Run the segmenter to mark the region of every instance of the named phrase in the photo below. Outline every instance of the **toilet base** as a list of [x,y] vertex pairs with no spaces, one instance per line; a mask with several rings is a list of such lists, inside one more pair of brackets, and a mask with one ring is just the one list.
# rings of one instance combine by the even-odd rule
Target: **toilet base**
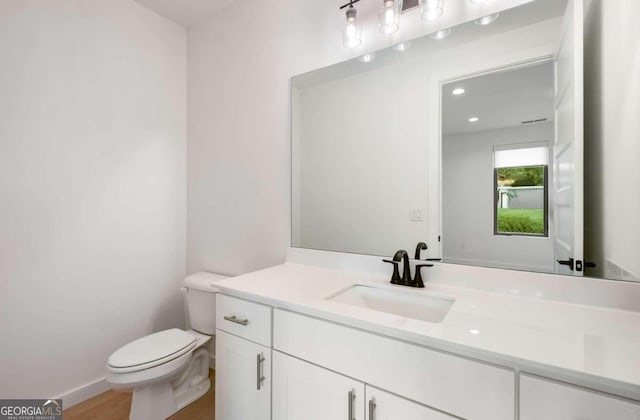
[[168,381],[150,385],[133,391],[131,409],[129,417],[130,420],[138,420],[165,419],[178,411],[172,386]]
[[129,420],[154,420],[165,419],[201,397],[209,391],[211,384],[208,376],[209,372],[209,352],[206,345],[194,350],[193,356],[187,367],[176,379],[147,385],[137,389],[133,390],[132,403]]

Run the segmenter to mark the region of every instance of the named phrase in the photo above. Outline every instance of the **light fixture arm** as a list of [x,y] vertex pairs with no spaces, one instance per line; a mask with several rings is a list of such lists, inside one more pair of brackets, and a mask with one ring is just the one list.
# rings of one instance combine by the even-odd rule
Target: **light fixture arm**
[[341,10],[347,7],[353,8],[353,4],[354,4],[360,1],[361,0],[350,0],[349,2],[339,7],[340,11]]

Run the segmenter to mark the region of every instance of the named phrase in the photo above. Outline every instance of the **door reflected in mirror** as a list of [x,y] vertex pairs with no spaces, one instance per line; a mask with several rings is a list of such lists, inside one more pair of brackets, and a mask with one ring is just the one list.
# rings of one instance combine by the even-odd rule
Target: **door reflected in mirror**
[[555,219],[550,217],[549,180],[553,179],[553,170],[548,167],[554,141],[554,62],[548,60],[442,84],[442,135],[443,261],[448,262],[503,268],[514,268],[533,271],[553,272],[555,268],[553,235]]

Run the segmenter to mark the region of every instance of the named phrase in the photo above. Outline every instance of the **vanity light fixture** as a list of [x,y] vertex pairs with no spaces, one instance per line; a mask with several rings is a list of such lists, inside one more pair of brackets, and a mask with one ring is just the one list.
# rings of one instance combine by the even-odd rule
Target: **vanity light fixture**
[[350,2],[340,7],[340,9],[348,7],[345,14],[346,20],[343,26],[342,32],[343,38],[343,45],[348,48],[355,48],[361,45],[362,41],[362,30],[361,26],[357,21],[357,9],[352,5],[360,0],[350,0]]
[[496,13],[489,15],[484,16],[480,18],[474,20],[474,22],[478,25],[484,26],[488,25],[492,23],[499,17],[499,13],[497,11]]
[[469,123],[475,123],[479,121],[479,118],[474,116],[475,117],[471,117],[468,119]]
[[432,21],[440,17],[444,12],[444,0],[420,0],[421,14],[421,19],[428,21]]
[[452,94],[457,96],[465,93],[465,89],[461,87],[459,87],[454,89],[453,88]]
[[394,45],[393,46],[392,48],[397,51],[402,52],[407,50],[410,48],[411,44],[409,41],[405,41]]
[[380,23],[379,29],[381,33],[387,34],[391,34],[396,32],[399,28],[398,22],[400,13],[402,8],[402,0],[383,0],[383,7],[379,10],[378,14]]
[[451,32],[451,28],[445,28],[434,32],[429,36],[433,39],[439,40],[447,38],[450,34]]
[[375,54],[374,52],[370,52],[358,57],[358,60],[364,63],[368,63],[373,61],[375,58]]
[[[345,14],[346,20],[343,25],[342,30],[343,45],[347,48],[356,48],[362,45],[362,27],[357,20],[357,10],[353,5],[361,0],[348,0],[347,3],[339,7],[340,10],[347,9]],[[400,15],[403,11],[403,4],[405,0],[382,0],[382,7],[378,10],[379,27],[379,31],[384,34],[393,34],[399,30],[399,19]],[[444,8],[445,0],[411,0],[411,5],[418,3],[421,9],[421,19],[428,21],[433,21],[444,15]],[[447,28],[436,31],[430,35],[434,39],[444,39],[451,33],[451,28]],[[403,45],[397,44],[399,49],[394,46],[398,51],[404,51],[409,44]]]

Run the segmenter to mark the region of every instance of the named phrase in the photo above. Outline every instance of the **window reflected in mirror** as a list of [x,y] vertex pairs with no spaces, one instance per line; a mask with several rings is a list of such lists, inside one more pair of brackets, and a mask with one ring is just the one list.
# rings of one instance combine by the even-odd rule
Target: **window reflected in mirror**
[[510,148],[494,148],[494,177],[495,185],[494,196],[496,204],[494,215],[494,235],[517,235],[548,236],[548,158],[549,150],[547,146]]

